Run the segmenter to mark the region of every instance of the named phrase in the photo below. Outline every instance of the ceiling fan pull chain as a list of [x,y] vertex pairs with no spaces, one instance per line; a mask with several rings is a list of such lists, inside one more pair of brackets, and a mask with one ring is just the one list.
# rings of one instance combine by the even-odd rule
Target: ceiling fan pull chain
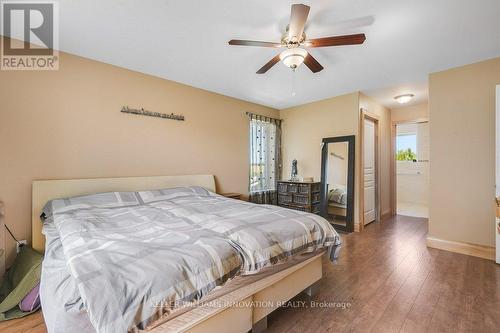
[[291,82],[291,95],[293,98],[296,94],[295,87],[295,80],[296,72],[295,67],[293,70],[292,68],[291,75],[292,75]]

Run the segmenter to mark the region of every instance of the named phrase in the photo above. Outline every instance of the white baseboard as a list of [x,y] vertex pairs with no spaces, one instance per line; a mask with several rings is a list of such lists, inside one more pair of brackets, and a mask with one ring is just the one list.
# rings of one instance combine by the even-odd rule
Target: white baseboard
[[436,238],[432,237],[427,237],[427,247],[448,251],[463,254],[477,257],[490,260],[495,260],[495,248],[493,247],[462,242],[450,241]]

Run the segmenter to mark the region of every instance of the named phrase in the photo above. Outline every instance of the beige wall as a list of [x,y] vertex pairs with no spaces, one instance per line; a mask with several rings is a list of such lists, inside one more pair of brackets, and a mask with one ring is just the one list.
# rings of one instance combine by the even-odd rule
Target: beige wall
[[321,175],[321,142],[323,138],[348,135],[356,135],[356,154],[354,220],[355,224],[359,224],[359,198],[360,148],[359,135],[360,107],[376,115],[380,119],[381,175],[381,213],[390,213],[390,111],[372,99],[357,92],[279,111],[283,121],[283,177],[289,177],[291,161],[296,158],[298,162],[299,176],[312,176],[316,181],[320,181]]
[[379,155],[380,165],[379,169],[380,177],[380,206],[381,214],[384,215],[390,214],[391,210],[391,156],[392,158],[391,149],[391,111],[366,95],[360,93],[360,100],[359,98],[360,107],[369,113],[375,115],[379,121],[379,141],[380,157]]
[[393,109],[391,111],[391,122],[409,122],[419,120],[429,120],[429,107],[428,103],[423,103],[421,104]]
[[[278,117],[279,111],[272,109],[86,59],[61,53],[59,72],[0,72],[0,200],[5,202],[5,222],[19,239],[31,239],[31,182],[35,179],[51,179],[180,174],[215,174],[219,191],[247,192],[248,180],[248,124],[247,111]],[[119,113],[123,105],[165,113],[180,113],[187,118],[183,122]],[[12,259],[14,244],[8,237],[8,262]]]
[[[289,179],[291,170],[291,161],[297,158],[299,177],[314,177],[315,182],[321,180],[321,143],[323,138],[350,135],[358,135],[359,127],[359,94],[357,92],[282,110],[280,111],[280,115],[283,120],[282,129],[283,179]],[[355,200],[354,207],[355,223],[358,223],[358,192],[355,188]],[[358,184],[359,175],[356,170],[355,183]],[[356,161],[360,160],[357,155],[359,150],[356,143]]]
[[430,136],[431,140],[430,191],[430,213],[429,236],[441,239],[493,246],[495,237],[493,201],[495,196],[495,85],[500,84],[500,58],[432,74],[429,81],[430,101]]

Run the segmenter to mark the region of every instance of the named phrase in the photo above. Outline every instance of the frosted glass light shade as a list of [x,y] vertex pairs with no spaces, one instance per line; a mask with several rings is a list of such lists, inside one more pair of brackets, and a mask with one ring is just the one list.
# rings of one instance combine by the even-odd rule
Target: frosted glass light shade
[[286,66],[292,69],[296,69],[297,68],[303,63],[305,58],[308,54],[308,53],[305,49],[299,48],[293,48],[283,51],[280,55],[280,59],[283,63]]
[[395,97],[394,99],[400,104],[405,104],[409,102],[413,99],[414,95],[412,94],[403,94],[405,95],[400,95]]

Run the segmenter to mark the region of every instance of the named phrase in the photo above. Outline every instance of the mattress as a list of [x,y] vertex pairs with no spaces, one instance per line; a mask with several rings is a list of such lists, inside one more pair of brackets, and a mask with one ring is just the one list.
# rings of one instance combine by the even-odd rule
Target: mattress
[[[48,328],[48,332],[69,332],[92,333],[96,332],[90,321],[87,313],[75,288],[74,282],[64,268],[63,259],[52,255],[45,260],[52,263],[51,271],[45,270],[41,289],[43,304],[43,312]],[[217,287],[199,301],[177,309],[151,322],[142,330],[137,329],[136,332],[144,332],[152,329],[190,311],[194,308],[203,304],[214,300],[238,289],[299,264],[317,255],[326,253],[325,249],[308,253],[304,253],[298,254],[286,261],[266,268],[257,274],[249,275],[239,275],[230,280],[222,286]],[[68,308],[67,304],[74,304]],[[58,269],[55,268],[59,265]]]
[[77,330],[81,332],[123,332],[140,330],[192,303],[202,300],[219,287],[239,275],[258,274],[268,268],[286,261],[299,254],[329,248],[332,260],[336,257],[340,244],[339,236],[326,220],[318,216],[273,206],[257,205],[223,197],[197,187],[153,191],[105,193],[50,201],[43,210],[44,222],[43,232],[46,236],[46,255],[42,269],[41,296],[44,315],[49,332],[64,332]]

